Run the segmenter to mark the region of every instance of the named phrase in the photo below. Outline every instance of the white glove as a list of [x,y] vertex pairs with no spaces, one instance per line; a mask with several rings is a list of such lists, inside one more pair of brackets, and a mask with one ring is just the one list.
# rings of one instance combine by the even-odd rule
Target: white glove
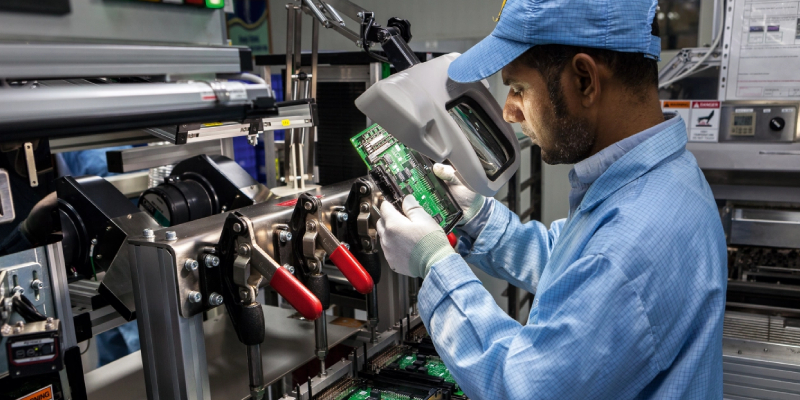
[[484,196],[474,192],[463,184],[455,174],[455,170],[452,166],[436,163],[433,167],[433,171],[435,175],[447,183],[450,191],[456,201],[463,211],[463,219],[458,223],[459,227],[464,225],[477,215],[483,206],[485,201]]
[[427,212],[423,209],[412,195],[407,195],[403,201],[402,206],[405,216],[396,210],[390,202],[384,200],[380,208],[382,217],[377,223],[377,229],[380,239],[382,249],[391,269],[397,273],[413,277],[425,277],[430,270],[430,266],[447,256],[455,253],[448,240],[444,231]]

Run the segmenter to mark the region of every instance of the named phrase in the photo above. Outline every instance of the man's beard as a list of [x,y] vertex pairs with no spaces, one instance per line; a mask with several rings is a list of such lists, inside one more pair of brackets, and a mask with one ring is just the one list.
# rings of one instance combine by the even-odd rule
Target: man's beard
[[[542,147],[541,155],[544,162],[551,165],[560,164],[574,164],[587,158],[595,142],[595,135],[590,132],[588,121],[583,118],[571,115],[565,102],[560,82],[560,77],[557,73],[548,80],[548,93],[554,112],[552,116],[540,122],[553,136],[550,143],[551,148],[547,149]],[[525,126],[523,126],[523,132],[530,137],[534,137]]]

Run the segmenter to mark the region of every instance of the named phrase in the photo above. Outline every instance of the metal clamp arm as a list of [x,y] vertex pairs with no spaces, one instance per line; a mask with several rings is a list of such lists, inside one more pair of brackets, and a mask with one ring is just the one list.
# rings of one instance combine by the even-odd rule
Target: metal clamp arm
[[326,255],[333,263],[358,292],[365,294],[371,292],[374,284],[372,278],[346,247],[333,234],[323,221],[320,200],[307,194],[300,194],[290,225],[293,237],[302,238],[295,245],[295,254],[307,273],[321,270],[321,263]]
[[[258,276],[264,279],[302,315],[309,320],[314,320],[322,314],[322,306],[319,300],[296,278],[287,270],[282,267],[259,246],[255,238],[255,230],[250,219],[235,212],[228,217],[235,220],[231,226],[233,231],[236,235],[235,243],[236,255],[234,265],[238,267],[234,272],[233,281],[240,286],[254,286],[248,284],[254,280],[260,280]],[[251,268],[249,272],[247,266]]]

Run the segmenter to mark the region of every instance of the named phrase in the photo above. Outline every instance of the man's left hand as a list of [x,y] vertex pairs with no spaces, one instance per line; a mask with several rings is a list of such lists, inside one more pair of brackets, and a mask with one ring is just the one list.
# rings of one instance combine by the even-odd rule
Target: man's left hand
[[451,254],[455,253],[450,244],[444,231],[420,205],[413,196],[409,195],[404,198],[402,205],[404,215],[399,212],[388,201],[384,201],[380,207],[382,218],[376,223],[382,249],[391,269],[397,273],[413,277],[425,277],[433,264]]

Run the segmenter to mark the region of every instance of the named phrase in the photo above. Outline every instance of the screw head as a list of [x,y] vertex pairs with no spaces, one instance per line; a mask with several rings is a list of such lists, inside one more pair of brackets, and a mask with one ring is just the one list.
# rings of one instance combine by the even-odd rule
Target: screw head
[[25,326],[25,322],[23,321],[19,321],[16,323],[16,327],[23,328]]
[[207,268],[210,268],[219,266],[220,260],[216,255],[210,254],[208,254],[204,256],[204,262]]
[[143,237],[149,239],[154,238],[154,233],[152,229],[144,229],[143,232]]
[[285,243],[291,240],[292,239],[292,235],[291,232],[284,230],[282,230],[279,234],[279,238],[280,242]]
[[200,292],[194,291],[190,291],[188,294],[187,298],[190,303],[200,303],[202,300],[202,295]]
[[48,323],[52,324],[54,321],[55,320],[51,317],[47,317],[46,319],[46,323]]
[[233,231],[237,233],[241,233],[242,231],[242,225],[239,223],[234,223],[233,227]]
[[99,254],[95,255],[95,258],[99,260],[102,259],[103,255],[102,257],[102,254]]
[[0,333],[5,336],[10,334],[13,332],[13,328],[9,325],[8,324],[4,324],[0,329]]
[[344,222],[348,221],[349,217],[347,213],[343,212],[338,212],[336,217],[339,222]]
[[213,306],[218,306],[222,304],[223,304],[223,296],[217,293],[213,292],[212,292],[210,296],[209,295],[208,303]]
[[184,266],[186,270],[190,272],[195,271],[199,267],[199,263],[195,260],[190,258],[185,261]]
[[361,186],[359,189],[359,193],[364,194],[366,194],[368,190],[369,189],[365,186]]
[[35,290],[40,290],[44,287],[43,282],[37,279],[36,279],[31,282],[31,288]]
[[166,240],[171,241],[177,240],[177,235],[175,231],[166,231],[166,232],[165,236]]
[[283,267],[284,268],[290,272],[290,273],[294,275],[295,271],[295,268],[291,265],[287,263],[288,264],[284,264]]
[[304,209],[309,211],[313,208],[313,204],[310,202],[305,202],[304,205]]
[[316,224],[313,222],[308,222],[306,226],[307,231],[308,230],[312,230],[312,231],[316,228]]
[[366,239],[362,240],[362,243],[363,247],[367,248],[370,247],[370,241]]
[[369,204],[367,203],[362,203],[360,206],[360,211],[363,212],[368,212],[369,210]]
[[246,244],[241,244],[237,249],[237,253],[242,256],[249,256],[250,252],[250,246],[249,246]]
[[348,251],[349,249],[350,251],[350,245],[348,243],[344,242],[342,243]]
[[15,286],[12,290],[15,294],[19,293],[17,294],[23,295],[25,292],[24,288],[23,288],[20,286]]

